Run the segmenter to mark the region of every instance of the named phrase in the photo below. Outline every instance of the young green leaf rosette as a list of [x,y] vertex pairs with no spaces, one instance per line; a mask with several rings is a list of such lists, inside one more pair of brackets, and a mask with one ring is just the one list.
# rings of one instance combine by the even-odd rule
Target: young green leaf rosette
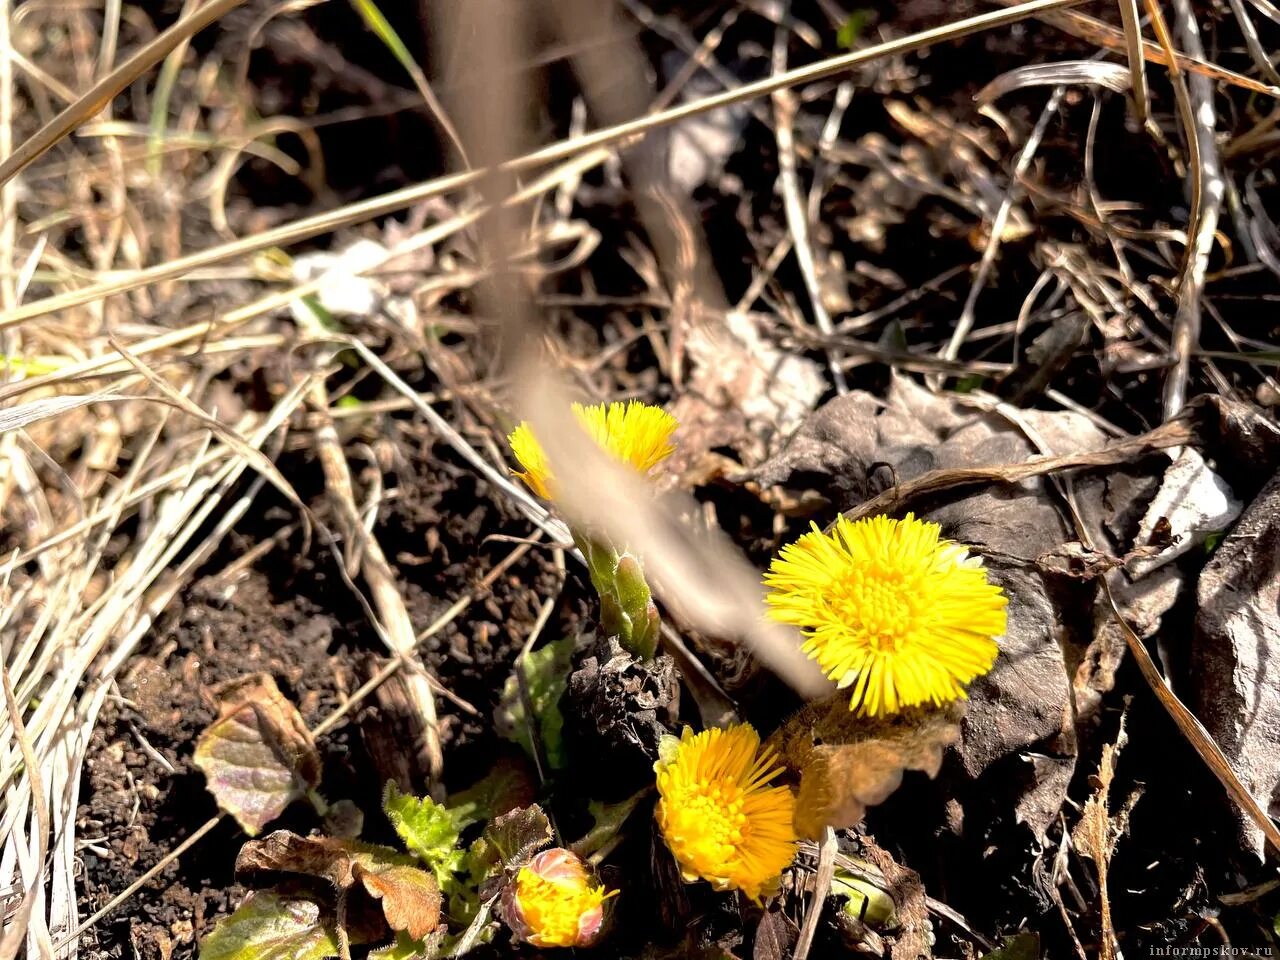
[[[609,636],[617,636],[622,645],[641,659],[650,659],[656,654],[661,622],[639,557],[624,547],[614,543],[600,531],[574,529],[573,539],[586,560],[589,576],[601,601],[601,626]],[[572,410],[580,425],[606,453],[645,476],[675,450],[670,438],[679,423],[661,408],[636,401],[590,405],[574,404]],[[512,450],[523,470],[515,473],[537,496],[554,501],[557,497],[557,482],[545,452],[528,423],[522,423],[507,437]]]

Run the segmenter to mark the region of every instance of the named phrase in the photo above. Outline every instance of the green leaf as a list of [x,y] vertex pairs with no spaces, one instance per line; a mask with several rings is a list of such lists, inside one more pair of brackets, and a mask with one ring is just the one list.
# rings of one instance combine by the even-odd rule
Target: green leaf
[[646,788],[618,803],[607,804],[599,801],[589,801],[588,810],[594,820],[593,826],[582,838],[572,845],[572,851],[580,857],[586,859],[604,849],[613,845],[615,838],[628,818],[650,789]]
[[442,955],[441,948],[445,932],[440,931],[420,940],[415,940],[402,933],[398,934],[395,942],[385,947],[371,951],[368,956],[368,960],[434,960]]
[[[563,716],[559,707],[559,701],[566,688],[575,641],[571,636],[549,643],[518,660],[515,669],[524,671],[531,706],[537,722],[546,759],[552,769],[562,769],[566,761],[562,736]],[[495,711],[495,728],[499,735],[520,745],[531,757],[535,757],[530,728],[517,677],[513,674],[505,684],[499,704]]]
[[838,31],[836,39],[839,46],[845,49],[851,49],[865,30],[870,18],[871,11],[864,9],[856,9],[850,13]]
[[251,894],[233,914],[220,920],[200,944],[199,960],[322,960],[339,954],[334,918],[318,903],[309,899],[283,896],[272,891],[259,891]]
[[453,814],[446,808],[428,798],[420,798],[400,793],[395,781],[389,781],[384,792],[383,807],[385,813],[408,850],[432,870],[441,890],[447,894],[457,890],[456,873],[462,869],[464,853],[458,848],[460,828]]
[[1039,938],[1036,933],[1020,933],[1005,939],[1002,946],[984,956],[983,960],[1038,960],[1039,954]]
[[487,775],[467,789],[452,794],[446,805],[459,832],[470,824],[489,820],[532,802],[537,791],[522,757],[501,757]]

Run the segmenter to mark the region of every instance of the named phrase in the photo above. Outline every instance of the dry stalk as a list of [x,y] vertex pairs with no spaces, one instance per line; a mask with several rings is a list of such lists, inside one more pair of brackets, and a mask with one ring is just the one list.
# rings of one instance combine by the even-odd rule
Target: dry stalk
[[431,687],[417,659],[415,632],[393,571],[376,537],[365,531],[356,505],[349,467],[332,421],[328,416],[328,397],[322,381],[317,380],[308,397],[313,416],[321,420],[315,435],[317,450],[325,477],[328,496],[338,513],[347,544],[357,550],[359,569],[369,587],[373,603],[383,627],[382,634],[393,654],[414,667],[404,679],[408,696],[423,722],[425,741],[423,745],[432,795],[438,799],[443,796],[443,759],[436,706]]

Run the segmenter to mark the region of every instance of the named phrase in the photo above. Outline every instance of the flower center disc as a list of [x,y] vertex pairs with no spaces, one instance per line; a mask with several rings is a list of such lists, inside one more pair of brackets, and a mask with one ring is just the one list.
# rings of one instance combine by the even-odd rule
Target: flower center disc
[[678,801],[670,806],[676,811],[682,828],[676,830],[684,837],[689,858],[698,869],[713,872],[720,872],[728,862],[736,858],[738,847],[743,841],[747,819],[744,812],[744,798],[741,788],[732,780],[721,778],[692,788]]
[[836,585],[832,605],[839,619],[861,634],[867,645],[877,652],[885,653],[898,651],[919,623],[921,597],[909,580],[896,571],[874,571],[854,570],[847,579]]

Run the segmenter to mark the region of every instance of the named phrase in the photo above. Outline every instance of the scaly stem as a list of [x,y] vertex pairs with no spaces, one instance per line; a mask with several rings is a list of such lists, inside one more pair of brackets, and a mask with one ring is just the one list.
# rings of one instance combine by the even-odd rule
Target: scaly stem
[[585,557],[590,578],[600,600],[600,624],[608,635],[617,636],[621,645],[641,659],[651,659],[656,653],[660,627],[660,620],[639,559],[625,550],[620,550],[606,539],[586,537],[575,533],[575,542]]

